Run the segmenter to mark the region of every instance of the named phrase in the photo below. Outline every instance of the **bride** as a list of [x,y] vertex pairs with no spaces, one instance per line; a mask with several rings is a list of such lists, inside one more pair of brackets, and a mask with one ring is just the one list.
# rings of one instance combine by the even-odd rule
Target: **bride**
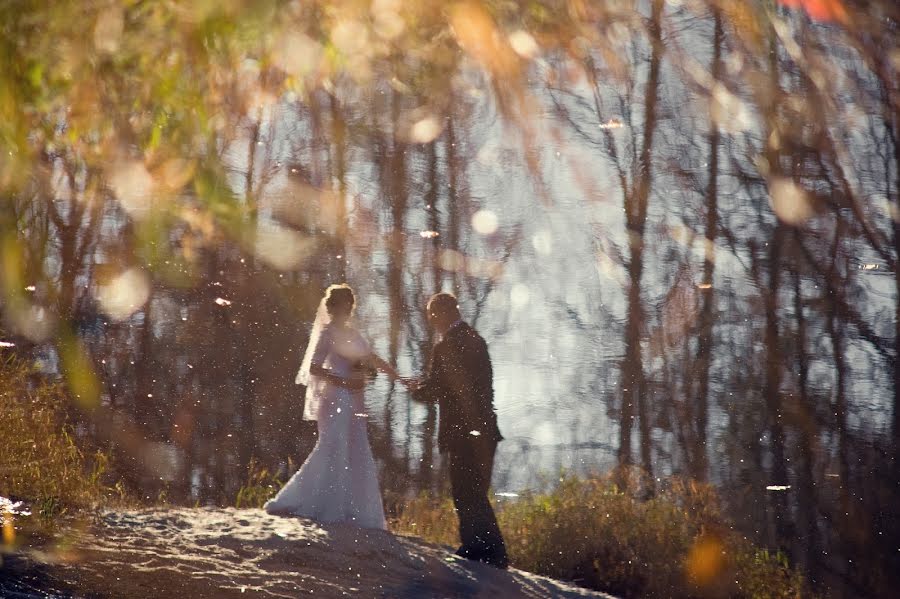
[[304,463],[275,497],[263,506],[269,514],[301,516],[323,522],[349,522],[365,528],[385,529],[385,521],[376,470],[367,435],[364,399],[365,374],[372,366],[394,378],[399,378],[395,370],[372,352],[370,346],[350,322],[355,302],[353,291],[348,285],[330,285],[320,304],[300,370],[294,382],[307,385],[304,419],[318,421],[318,441]]

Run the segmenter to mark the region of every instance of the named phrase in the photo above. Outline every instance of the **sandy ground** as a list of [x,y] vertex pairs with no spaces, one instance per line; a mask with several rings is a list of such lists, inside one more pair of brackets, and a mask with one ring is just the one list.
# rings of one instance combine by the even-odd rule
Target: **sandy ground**
[[[49,596],[35,591],[45,579],[48,589],[58,589],[50,597],[141,599],[155,597],[173,597],[179,599],[269,597],[383,597],[387,598],[464,597],[610,597],[519,570],[501,571],[485,565],[456,558],[445,548],[416,539],[344,525],[321,525],[307,520],[271,516],[260,510],[176,508],[102,513],[90,532],[76,538],[76,561],[48,566],[19,567],[28,574],[18,578],[18,586],[7,584],[6,591],[23,599]],[[0,595],[7,596],[0,582]]]

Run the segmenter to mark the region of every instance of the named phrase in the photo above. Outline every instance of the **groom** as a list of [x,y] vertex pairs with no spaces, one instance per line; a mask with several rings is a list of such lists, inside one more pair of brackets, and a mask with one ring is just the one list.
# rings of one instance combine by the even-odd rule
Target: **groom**
[[456,297],[448,293],[438,293],[431,297],[426,308],[428,322],[441,339],[434,347],[426,378],[411,385],[414,400],[438,405],[440,414],[438,442],[440,452],[448,455],[452,494],[459,521],[459,531],[462,544],[456,555],[505,569],[508,564],[506,549],[488,494],[497,443],[502,440],[493,406],[492,367],[485,341],[474,329],[462,320]]

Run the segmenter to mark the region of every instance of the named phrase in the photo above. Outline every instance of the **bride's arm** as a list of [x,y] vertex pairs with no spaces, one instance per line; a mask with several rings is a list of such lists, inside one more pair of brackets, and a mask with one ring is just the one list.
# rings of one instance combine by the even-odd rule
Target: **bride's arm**
[[376,369],[388,375],[391,381],[398,381],[408,388],[412,389],[416,384],[414,379],[403,377],[387,362],[375,354],[370,354],[369,361]]
[[345,378],[334,374],[329,370],[320,365],[312,364],[310,367],[310,374],[324,379],[334,385],[349,389],[359,389],[365,387],[365,381],[361,379],[357,379]]
[[377,370],[386,374],[393,381],[401,378],[398,372],[387,362],[372,352],[369,357],[370,362]]
[[336,386],[353,390],[363,388],[364,382],[354,379],[345,378],[335,374],[332,370],[324,368],[323,364],[332,350],[333,345],[333,341],[330,330],[326,327],[314,341],[313,353],[310,357],[309,368],[309,374]]

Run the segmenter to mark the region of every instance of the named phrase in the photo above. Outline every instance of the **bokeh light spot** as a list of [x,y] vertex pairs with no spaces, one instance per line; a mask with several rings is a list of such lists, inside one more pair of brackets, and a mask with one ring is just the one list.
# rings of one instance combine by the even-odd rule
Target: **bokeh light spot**
[[298,78],[303,78],[316,70],[321,62],[322,54],[322,48],[318,43],[302,33],[287,32],[277,41],[273,49],[272,58],[274,64],[288,74]]
[[517,30],[509,35],[509,42],[514,51],[521,56],[527,58],[534,58],[539,52],[540,48],[533,36],[524,30]]
[[489,235],[495,233],[498,228],[498,217],[494,212],[487,210],[479,210],[472,216],[472,226],[475,231],[483,235]]
[[721,130],[730,133],[739,133],[750,129],[753,125],[753,119],[747,105],[722,84],[718,83],[713,86],[711,93],[711,104],[710,109],[712,117]]
[[466,259],[464,255],[457,251],[449,249],[442,251],[440,258],[440,262],[441,268],[448,271],[457,272],[465,269]]
[[131,216],[135,218],[141,218],[147,215],[151,206],[152,196],[157,183],[141,161],[129,161],[115,166],[109,178],[110,185],[123,209]]
[[146,274],[135,268],[125,270],[112,278],[104,284],[98,285],[96,291],[96,298],[102,311],[115,321],[122,321],[126,319],[142,307],[149,297],[150,289],[150,283]]
[[512,286],[510,293],[510,300],[512,307],[516,309],[525,307],[530,302],[530,292],[528,287],[525,284],[517,283]]
[[370,44],[368,30],[364,25],[355,20],[346,19],[338,22],[331,32],[331,39],[335,46],[345,55],[349,57],[357,56],[366,52]]
[[724,570],[727,564],[724,545],[719,539],[714,536],[707,535],[697,538],[690,550],[686,560],[686,568],[688,577],[693,583],[703,587],[711,585]]
[[62,368],[69,388],[77,404],[83,409],[92,410],[100,405],[100,384],[86,351],[81,342],[69,334],[65,334],[60,338],[59,351]]
[[10,546],[14,544],[15,540],[15,534],[14,517],[10,512],[3,515],[2,524],[2,536],[4,545]]
[[791,225],[800,225],[813,215],[814,209],[807,192],[791,180],[783,177],[773,177],[769,182],[769,188],[770,200],[773,210],[780,220]]
[[274,268],[281,270],[289,270],[297,267],[307,257],[314,246],[313,240],[305,237],[299,233],[288,228],[276,225],[270,225],[262,228],[258,231],[254,251],[258,258]]
[[536,252],[540,255],[546,256],[552,254],[553,244],[552,236],[549,231],[543,230],[534,234],[532,238],[532,245]]
[[398,0],[373,0],[371,9],[373,16],[373,29],[378,36],[386,40],[392,40],[398,37],[405,29],[405,22],[400,14],[402,3]]
[[118,52],[124,29],[124,15],[121,7],[117,6],[110,6],[100,14],[95,25],[93,39],[96,50],[101,53],[112,54]]
[[10,327],[15,332],[26,337],[32,341],[39,343],[47,340],[51,335],[55,326],[55,320],[51,312],[41,306],[31,305],[24,307],[11,307],[7,315]]
[[430,115],[414,123],[411,129],[410,134],[411,140],[417,143],[428,143],[435,140],[441,134],[442,126],[439,120],[435,116]]

